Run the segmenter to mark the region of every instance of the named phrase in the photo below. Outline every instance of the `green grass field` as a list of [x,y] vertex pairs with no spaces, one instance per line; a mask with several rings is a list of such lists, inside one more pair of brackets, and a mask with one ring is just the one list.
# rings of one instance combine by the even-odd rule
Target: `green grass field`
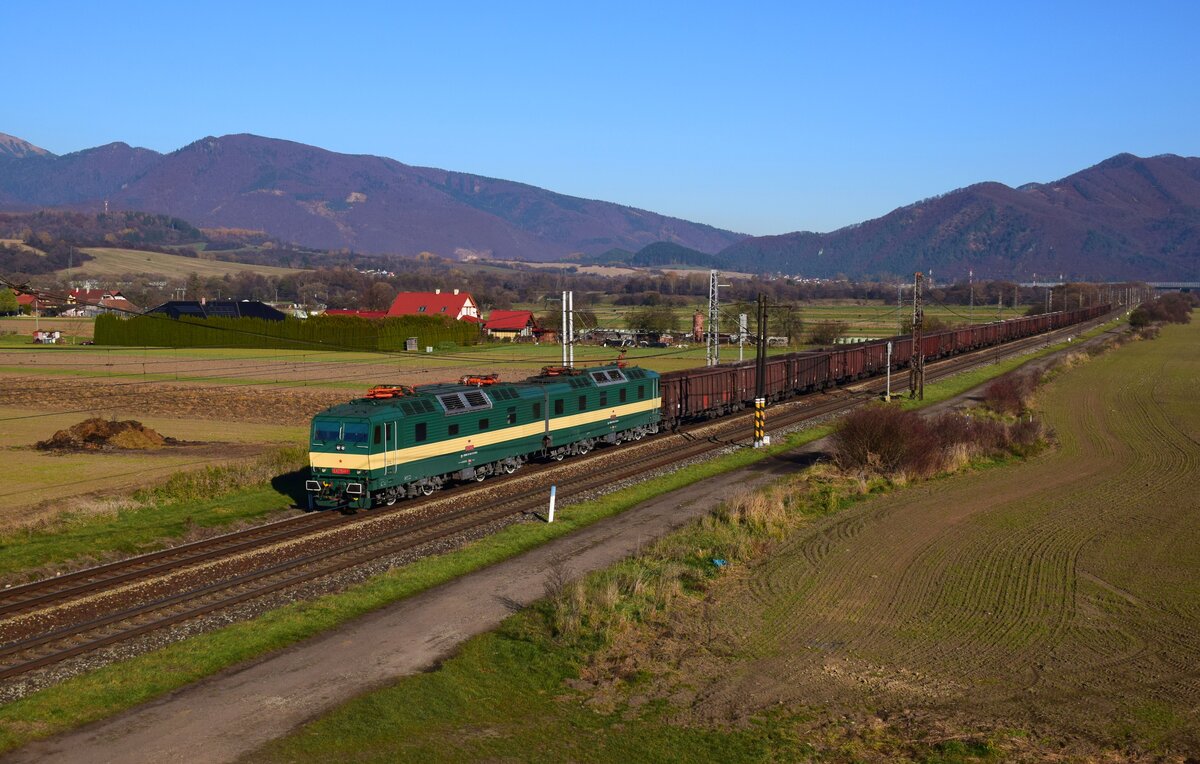
[[294,269],[279,267],[226,262],[217,260],[199,259],[161,253],[115,248],[86,248],[82,250],[93,256],[95,260],[87,261],[72,270],[72,275],[105,276],[118,276],[126,274],[151,274],[174,278],[185,278],[194,272],[201,277],[216,276],[246,272],[257,273],[267,276],[282,276],[302,272]]
[[[865,300],[824,300],[808,303],[798,303],[790,308],[791,315],[805,326],[805,337],[813,324],[824,321],[836,321],[845,323],[845,336],[859,338],[884,337],[906,332],[911,321],[911,301],[899,307],[894,303]],[[925,316],[951,325],[965,323],[984,323],[1023,316],[1029,305],[1020,305],[1015,311],[1009,304],[998,310],[996,306],[951,306],[925,305]],[[595,312],[598,326],[605,328],[630,328],[630,316],[640,310],[640,306],[613,305],[611,296],[604,296],[585,309]],[[728,303],[722,305],[722,331],[731,331],[735,325],[737,314],[747,313],[750,332],[754,332],[755,308],[753,304]],[[677,335],[690,334],[695,311],[707,313],[707,302],[695,297],[695,305],[672,308],[678,330]],[[516,309],[532,310],[536,315],[551,318],[555,326],[558,322],[557,306],[531,303],[512,306]],[[768,317],[769,332],[775,334],[777,330],[769,327],[779,325],[777,319]],[[777,307],[776,312],[785,310]]]

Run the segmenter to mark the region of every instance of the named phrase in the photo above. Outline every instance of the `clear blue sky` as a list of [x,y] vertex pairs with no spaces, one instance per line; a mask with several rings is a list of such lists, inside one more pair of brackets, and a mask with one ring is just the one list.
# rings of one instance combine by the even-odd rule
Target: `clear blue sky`
[[1053,180],[1119,153],[1200,155],[1200,2],[1012,2],[746,3],[450,3],[53,2],[6,3],[0,129],[60,154],[117,140],[168,152],[207,135],[247,132],[312,144],[340,152],[385,155],[401,161],[521,181],[573,195],[618,202],[753,234],[832,229],[885,214],[895,207],[981,180],[1021,183]]

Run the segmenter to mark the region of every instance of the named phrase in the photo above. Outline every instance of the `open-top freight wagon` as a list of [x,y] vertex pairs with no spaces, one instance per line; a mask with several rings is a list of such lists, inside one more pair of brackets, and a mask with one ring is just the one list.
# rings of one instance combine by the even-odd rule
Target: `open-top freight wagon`
[[[779,355],[768,358],[765,365],[765,395],[768,401],[775,401],[885,373],[888,367],[887,343],[892,342],[891,369],[895,371],[908,368],[912,359],[912,337],[905,335],[841,347]],[[752,407],[756,391],[756,365],[752,361],[664,373],[660,380],[664,424],[673,428],[686,421],[715,417]],[[921,340],[925,360],[934,360],[1039,334],[1098,318],[1110,311],[1107,305],[1078,310],[1051,313],[935,332],[926,333]]]

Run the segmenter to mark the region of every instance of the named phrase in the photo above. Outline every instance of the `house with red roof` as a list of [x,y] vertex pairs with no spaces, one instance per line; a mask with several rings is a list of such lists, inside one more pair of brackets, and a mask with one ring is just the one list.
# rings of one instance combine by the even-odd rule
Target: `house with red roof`
[[456,288],[451,291],[436,290],[432,292],[404,292],[397,294],[391,306],[387,312],[387,316],[421,315],[434,316],[449,316],[457,320],[471,319],[478,320],[478,306],[470,294]]
[[484,328],[488,335],[493,337],[512,340],[521,337],[529,337],[533,336],[538,327],[532,312],[527,310],[493,310],[484,324]]

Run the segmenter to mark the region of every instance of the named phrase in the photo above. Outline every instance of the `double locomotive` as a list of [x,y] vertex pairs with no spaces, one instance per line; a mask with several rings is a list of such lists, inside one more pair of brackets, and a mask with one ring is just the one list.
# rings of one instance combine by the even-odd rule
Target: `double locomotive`
[[400,498],[428,495],[449,481],[481,481],[492,475],[511,474],[534,455],[559,460],[569,455],[584,454],[600,443],[614,444],[659,432],[661,404],[657,372],[614,364],[584,369],[549,367],[522,383],[499,383],[495,376],[463,378],[458,384],[374,387],[366,397],[324,410],[312,420],[310,445],[311,477],[305,484],[313,508],[349,507],[354,509],[394,503]]
[[[465,377],[457,384],[373,387],[366,397],[328,409],[314,418],[311,431],[311,478],[306,482],[312,508],[366,508],[432,492],[449,481],[483,480],[492,475],[513,473],[533,456],[560,460],[569,455],[586,453],[598,444],[635,440],[685,422],[724,415],[752,406],[756,390],[755,364],[743,362],[664,373],[617,364],[581,369],[551,367],[522,383],[502,384],[494,377]],[[907,369],[913,357],[913,342],[907,335],[841,347],[773,356],[765,362],[765,395],[771,402],[885,373],[889,366],[887,344],[891,342],[890,368]],[[1012,341],[1102,317],[1111,309],[1107,305],[926,333],[919,349],[928,361]]]

